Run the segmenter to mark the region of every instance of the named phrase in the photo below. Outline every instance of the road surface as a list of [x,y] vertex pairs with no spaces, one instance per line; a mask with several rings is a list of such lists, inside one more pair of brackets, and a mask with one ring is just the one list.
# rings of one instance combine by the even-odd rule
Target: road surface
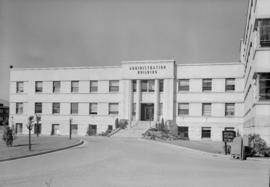
[[66,150],[43,155],[5,162],[0,162],[0,187],[7,186],[33,187],[46,186],[55,187],[61,186],[65,187],[69,186],[114,187],[141,187],[143,186],[148,187],[152,186],[159,187],[183,186],[228,187],[232,186],[239,187],[253,187],[268,186],[269,174],[269,165],[268,161],[263,161],[251,160],[245,161],[233,160],[228,157],[205,153],[158,142],[147,140],[116,138],[96,137],[84,138],[88,142],[78,147]]

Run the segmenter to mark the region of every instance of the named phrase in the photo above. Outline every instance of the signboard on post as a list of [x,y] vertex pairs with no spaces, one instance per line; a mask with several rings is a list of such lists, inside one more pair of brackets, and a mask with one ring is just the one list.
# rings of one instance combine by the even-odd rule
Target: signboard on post
[[232,131],[225,130],[223,131],[222,132],[222,136],[223,142],[227,142],[225,143],[229,142],[232,142],[233,140],[236,136],[236,132],[231,130]]

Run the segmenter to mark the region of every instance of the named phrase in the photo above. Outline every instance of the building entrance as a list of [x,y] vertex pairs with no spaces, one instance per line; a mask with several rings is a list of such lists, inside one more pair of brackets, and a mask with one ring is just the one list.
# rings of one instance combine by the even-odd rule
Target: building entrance
[[152,103],[143,103],[145,104],[141,104],[141,120],[144,121],[153,121],[154,115],[154,104]]

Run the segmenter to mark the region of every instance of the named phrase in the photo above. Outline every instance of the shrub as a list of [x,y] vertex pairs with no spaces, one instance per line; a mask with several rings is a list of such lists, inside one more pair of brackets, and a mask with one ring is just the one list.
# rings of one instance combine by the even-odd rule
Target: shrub
[[249,142],[251,147],[252,147],[254,154],[254,155],[259,156],[264,156],[266,152],[267,155],[267,152],[268,148],[267,148],[265,140],[262,139],[259,134],[253,134],[251,135],[250,133],[249,138]]
[[119,126],[118,127],[122,129],[125,129],[126,128],[128,124],[128,120],[124,119],[120,119],[119,123],[118,124]]

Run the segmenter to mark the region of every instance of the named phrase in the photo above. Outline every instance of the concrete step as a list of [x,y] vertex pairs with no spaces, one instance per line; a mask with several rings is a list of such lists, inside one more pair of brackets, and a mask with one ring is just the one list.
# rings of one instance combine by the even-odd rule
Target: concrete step
[[[135,137],[140,138],[144,132],[145,133],[150,127],[150,122],[140,121],[135,123],[133,122],[131,127],[129,124],[128,128],[124,129],[121,130],[112,136],[113,137]],[[152,121],[151,124],[154,124]]]

